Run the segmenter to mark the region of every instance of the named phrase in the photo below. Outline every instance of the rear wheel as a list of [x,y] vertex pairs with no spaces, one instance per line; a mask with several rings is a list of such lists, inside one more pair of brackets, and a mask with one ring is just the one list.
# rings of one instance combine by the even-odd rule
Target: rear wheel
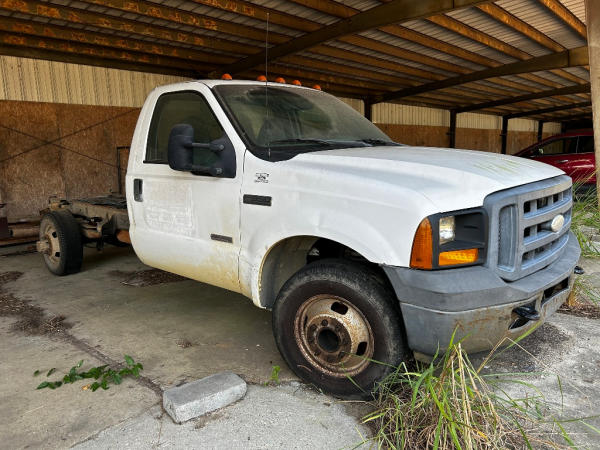
[[278,348],[291,369],[304,380],[334,395],[345,398],[366,398],[375,388],[377,383],[393,370],[406,356],[401,318],[392,292],[378,280],[377,275],[366,266],[339,260],[323,260],[308,265],[291,278],[281,290],[273,311],[273,330]]
[[52,211],[44,215],[40,224],[39,245],[46,265],[49,271],[59,276],[77,273],[81,270],[83,255],[83,248],[79,226],[72,214],[66,210]]

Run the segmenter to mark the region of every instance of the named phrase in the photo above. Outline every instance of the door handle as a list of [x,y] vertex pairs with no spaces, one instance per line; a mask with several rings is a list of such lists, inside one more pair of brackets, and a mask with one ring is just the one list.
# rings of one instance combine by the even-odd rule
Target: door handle
[[570,160],[564,159],[566,160],[559,160],[555,162],[558,164],[563,164],[568,162]]
[[143,180],[141,179],[134,179],[134,200],[139,202],[143,201],[142,194],[142,190]]

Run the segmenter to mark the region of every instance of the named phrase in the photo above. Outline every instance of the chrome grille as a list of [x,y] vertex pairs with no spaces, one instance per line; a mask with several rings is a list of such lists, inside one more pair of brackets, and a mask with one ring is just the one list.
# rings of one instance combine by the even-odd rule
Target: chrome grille
[[[493,268],[505,280],[514,281],[545,267],[560,257],[568,239],[572,210],[572,181],[567,175],[554,178],[521,186],[492,194],[485,198],[484,206],[490,219],[490,231],[489,248],[487,265]],[[552,220],[559,214],[563,215],[565,220],[561,229],[555,232],[550,227]]]

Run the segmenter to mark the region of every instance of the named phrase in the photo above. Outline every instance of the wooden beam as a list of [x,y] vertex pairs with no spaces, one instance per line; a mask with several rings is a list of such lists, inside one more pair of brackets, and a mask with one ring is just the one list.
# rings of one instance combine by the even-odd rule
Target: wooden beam
[[552,69],[587,65],[589,61],[587,47],[580,47],[578,48],[543,56],[484,70],[442,80],[394,92],[378,98],[374,99],[375,102],[389,101],[422,93],[459,85],[474,81],[495,77],[511,75]]
[[543,130],[544,122],[543,120],[539,120],[538,123],[538,127],[537,138],[538,142],[542,140],[543,138]]
[[[340,20],[332,25],[326,26],[314,32],[308,33],[283,44],[275,46],[268,51],[269,58],[273,60],[305,50],[333,39],[385,25],[424,17],[463,7],[475,5],[484,2],[480,0],[423,0],[416,2],[405,0],[394,0],[390,2],[377,6],[346,19]],[[222,72],[235,73],[260,65],[265,58],[265,52],[263,51],[258,54],[247,57],[223,68]]]
[[577,85],[556,89],[539,92],[493,101],[468,106],[458,109],[457,112],[466,112],[492,108],[498,106],[505,105],[547,97],[562,95],[568,95],[590,91],[590,84],[585,85]]
[[519,112],[506,115],[509,119],[523,117],[532,116],[549,113],[566,110],[591,106],[592,102],[588,101],[589,102],[570,103],[572,104],[560,105],[555,107],[524,111]]
[[553,14],[577,33],[581,37],[587,41],[587,30],[586,25],[582,22],[566,7],[558,0],[537,0],[543,5],[550,10]]

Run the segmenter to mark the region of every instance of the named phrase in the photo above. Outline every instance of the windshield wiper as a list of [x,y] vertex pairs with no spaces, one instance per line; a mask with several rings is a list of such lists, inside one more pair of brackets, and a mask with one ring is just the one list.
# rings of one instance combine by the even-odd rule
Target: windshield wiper
[[372,145],[391,146],[393,146],[404,145],[399,143],[391,141],[381,140],[383,139],[376,139],[369,138],[365,139],[358,139],[357,141],[363,142]]
[[269,142],[269,145],[276,144],[292,144],[296,143],[305,144],[314,144],[326,146],[330,146],[334,143],[324,140],[318,139],[309,139],[296,138],[292,139],[277,140]]

